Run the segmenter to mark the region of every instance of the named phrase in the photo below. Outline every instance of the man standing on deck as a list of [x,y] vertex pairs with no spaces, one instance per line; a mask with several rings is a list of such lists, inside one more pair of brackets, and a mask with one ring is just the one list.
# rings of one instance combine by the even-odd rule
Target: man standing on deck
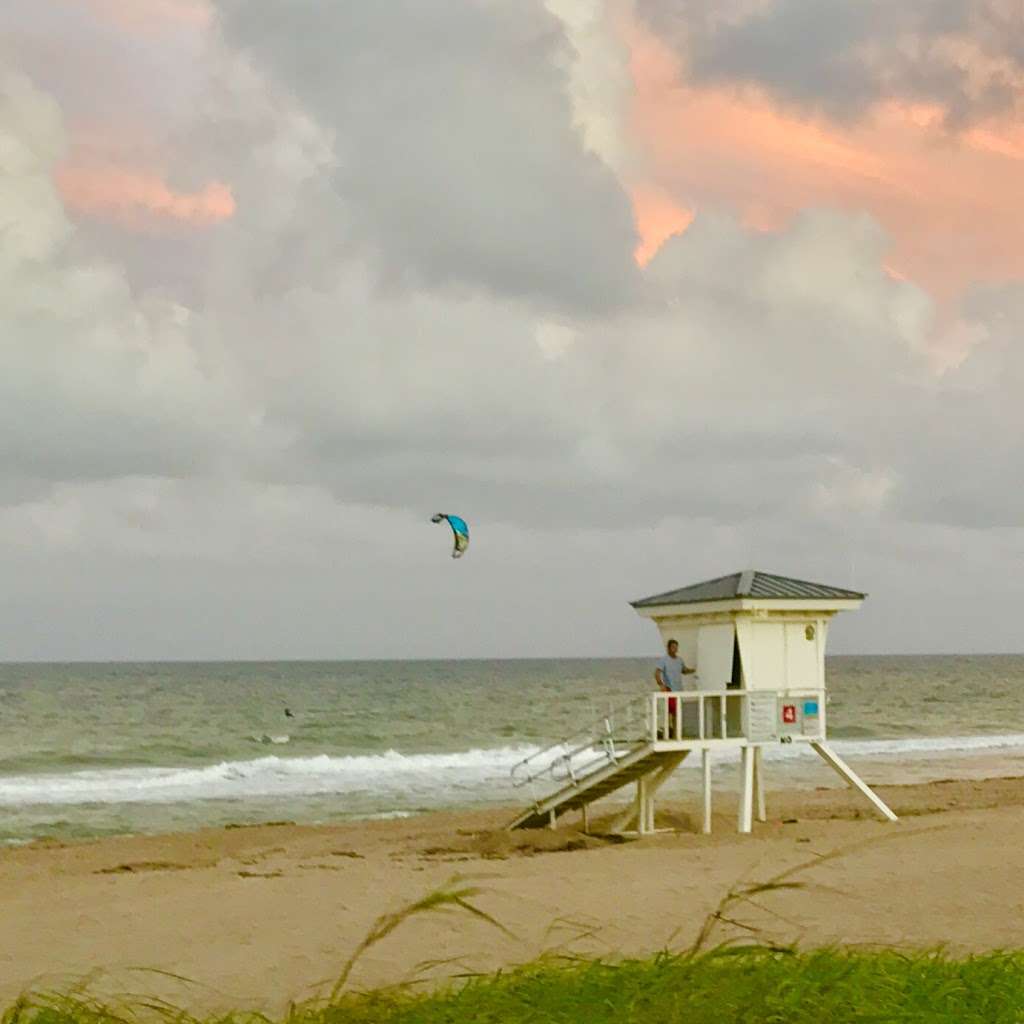
[[[682,675],[694,674],[695,669],[686,666],[682,659],[678,657],[678,642],[674,639],[670,639],[666,646],[666,655],[657,664],[654,675],[658,687],[664,692],[677,692],[682,690]],[[668,701],[669,738],[673,738],[676,719],[676,700],[673,698]]]

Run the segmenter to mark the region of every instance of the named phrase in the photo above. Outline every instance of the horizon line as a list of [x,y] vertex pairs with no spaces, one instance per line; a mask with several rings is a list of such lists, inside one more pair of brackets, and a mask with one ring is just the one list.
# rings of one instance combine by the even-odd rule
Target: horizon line
[[[429,656],[388,657],[380,656],[358,657],[326,657],[216,658],[189,657],[175,658],[58,658],[0,659],[0,667],[38,665],[242,665],[279,664],[346,664],[369,663],[470,662],[583,661],[642,660],[659,657],[658,653],[646,652],[641,654],[565,655],[460,656],[452,657]],[[1024,651],[895,651],[891,652],[847,652],[827,654],[826,659],[859,657],[864,658],[910,658],[939,657],[956,658],[979,657],[1023,657]]]

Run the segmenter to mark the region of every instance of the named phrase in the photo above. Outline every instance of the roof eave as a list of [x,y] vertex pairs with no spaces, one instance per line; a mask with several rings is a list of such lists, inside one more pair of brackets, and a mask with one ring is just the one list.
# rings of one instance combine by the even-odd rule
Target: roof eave
[[842,598],[758,598],[742,597],[692,602],[657,604],[645,604],[641,601],[629,603],[640,616],[651,618],[699,616],[714,612],[745,611],[807,611],[830,612],[859,609],[867,595],[858,597]]

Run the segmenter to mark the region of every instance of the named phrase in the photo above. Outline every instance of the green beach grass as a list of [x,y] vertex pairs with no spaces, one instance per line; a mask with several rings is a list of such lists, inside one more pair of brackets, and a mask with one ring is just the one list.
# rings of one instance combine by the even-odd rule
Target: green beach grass
[[[281,1024],[440,1024],[444,1022],[501,1022],[505,1024],[552,1022],[617,1022],[685,1022],[689,1024],[867,1022],[952,1022],[994,1024],[1024,1021],[1024,952],[994,953],[956,960],[935,952],[907,954],[891,950],[827,950],[799,953],[750,946],[613,963],[596,961],[545,961],[510,972],[464,980],[457,985],[425,994],[396,989],[340,996],[333,1002],[295,1007]],[[244,1014],[202,1020],[160,1003],[114,1005],[73,996],[26,999],[6,1012],[2,1024],[123,1024],[157,1017],[180,1024],[227,1024],[267,1020]]]

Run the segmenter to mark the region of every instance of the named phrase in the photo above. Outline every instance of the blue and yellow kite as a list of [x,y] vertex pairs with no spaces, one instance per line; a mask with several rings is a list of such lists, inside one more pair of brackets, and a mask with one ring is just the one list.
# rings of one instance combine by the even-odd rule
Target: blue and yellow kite
[[469,546],[469,529],[467,523],[460,517],[450,514],[438,513],[431,517],[431,522],[436,524],[446,520],[453,531],[454,547],[452,553],[452,558],[460,558]]

